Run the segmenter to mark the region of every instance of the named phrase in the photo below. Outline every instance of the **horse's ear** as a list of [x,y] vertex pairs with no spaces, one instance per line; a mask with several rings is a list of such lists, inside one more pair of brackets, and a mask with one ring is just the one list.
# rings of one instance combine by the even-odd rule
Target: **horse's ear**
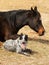
[[34,11],[37,11],[37,6],[35,6],[34,9]]
[[32,17],[30,16],[33,15],[34,11],[32,7],[31,8],[31,12],[30,10],[27,14],[28,17]]
[[34,11],[32,7],[31,6],[31,11],[28,12],[27,15],[29,17],[32,15],[33,11]]
[[33,11],[33,8],[31,6],[31,11]]
[[31,10],[33,14],[35,12],[33,8],[31,6]]

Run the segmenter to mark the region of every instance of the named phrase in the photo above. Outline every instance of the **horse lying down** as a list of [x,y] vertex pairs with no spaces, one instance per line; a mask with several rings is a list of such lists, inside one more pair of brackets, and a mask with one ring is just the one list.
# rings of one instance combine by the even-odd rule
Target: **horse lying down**
[[5,41],[4,44],[4,48],[10,51],[17,51],[15,52],[19,53],[26,55],[29,55],[25,52],[24,52],[26,49],[27,42],[28,40],[28,36],[24,34],[25,35],[21,34],[20,37],[19,37],[15,40],[10,39]]

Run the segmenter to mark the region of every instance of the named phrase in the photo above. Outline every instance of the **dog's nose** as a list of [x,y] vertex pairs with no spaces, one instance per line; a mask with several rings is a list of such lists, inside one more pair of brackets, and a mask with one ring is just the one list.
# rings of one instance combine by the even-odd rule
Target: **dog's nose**
[[25,42],[22,43],[25,44]]

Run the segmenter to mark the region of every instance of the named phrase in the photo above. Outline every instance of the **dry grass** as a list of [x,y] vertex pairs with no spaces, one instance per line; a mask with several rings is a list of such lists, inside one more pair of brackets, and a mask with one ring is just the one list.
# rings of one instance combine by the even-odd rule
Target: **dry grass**
[[2,48],[0,48],[0,65],[49,65],[49,0],[27,0],[29,1],[25,0],[9,0],[11,1],[7,0],[0,0],[0,9],[1,11],[6,10],[19,9],[30,9],[31,5],[33,8],[36,4],[37,5],[40,12],[41,12],[43,24],[45,28],[46,32],[44,36],[40,37],[39,38],[38,34],[35,34],[37,33],[33,31],[27,26],[23,27],[19,32],[18,34],[22,33],[21,32],[25,34],[29,34],[27,35],[32,39],[29,39],[27,48],[31,49],[33,52],[34,53],[29,55],[31,56],[27,56],[15,53],[16,52],[10,52]]

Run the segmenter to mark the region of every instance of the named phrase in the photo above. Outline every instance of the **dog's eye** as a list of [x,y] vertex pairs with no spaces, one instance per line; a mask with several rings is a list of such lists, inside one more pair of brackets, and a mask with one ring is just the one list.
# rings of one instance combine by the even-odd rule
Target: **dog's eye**
[[20,40],[24,39],[22,38],[23,34],[21,32],[20,39]]
[[25,38],[26,42],[28,40],[28,36],[26,34]]

